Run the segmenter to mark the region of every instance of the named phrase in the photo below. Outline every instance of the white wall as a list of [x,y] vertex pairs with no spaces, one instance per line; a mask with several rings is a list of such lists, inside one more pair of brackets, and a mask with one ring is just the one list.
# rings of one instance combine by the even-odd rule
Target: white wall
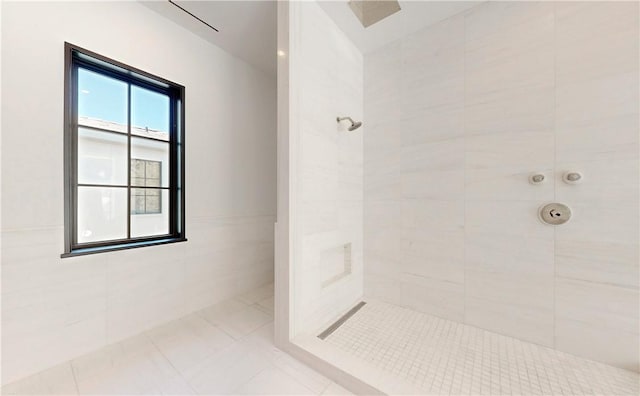
[[[639,39],[638,3],[594,2],[488,2],[390,44],[365,56],[365,269],[365,295],[633,370],[639,368],[639,112],[640,107],[638,53]],[[544,225],[537,219],[537,207],[552,201],[567,203],[575,213],[570,223],[555,227]],[[584,183],[568,186],[560,178],[568,170],[584,172]],[[548,179],[543,185],[530,185],[526,179],[534,170],[543,172]]]
[[[3,384],[134,334],[272,280],[273,268],[273,223],[275,216],[275,80],[135,2],[90,2],[66,3],[2,2],[2,372]],[[189,242],[71,258],[59,259],[63,246],[63,59],[64,40],[186,86],[186,232]]]
[[[363,270],[362,265],[362,170],[362,139],[364,127],[352,132],[346,130],[348,123],[337,124],[336,117],[348,115],[359,121],[363,113],[363,58],[359,51],[315,2],[293,2],[290,9],[291,27],[291,42],[289,66],[290,79],[289,83],[295,92],[290,98],[289,110],[292,115],[290,130],[292,149],[291,167],[295,168],[294,237],[293,284],[293,334],[314,331],[352,306],[362,295]],[[351,244],[351,261],[345,273],[344,255],[346,244]]]

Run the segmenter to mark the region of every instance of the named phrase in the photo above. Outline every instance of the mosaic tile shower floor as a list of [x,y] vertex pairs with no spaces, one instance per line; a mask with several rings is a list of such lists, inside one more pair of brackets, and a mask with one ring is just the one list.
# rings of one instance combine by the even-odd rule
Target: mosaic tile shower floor
[[470,326],[381,302],[369,302],[325,340],[329,344],[404,379],[428,394],[449,395],[468,394],[479,395],[638,395],[640,376],[636,373],[581,358],[565,353]]

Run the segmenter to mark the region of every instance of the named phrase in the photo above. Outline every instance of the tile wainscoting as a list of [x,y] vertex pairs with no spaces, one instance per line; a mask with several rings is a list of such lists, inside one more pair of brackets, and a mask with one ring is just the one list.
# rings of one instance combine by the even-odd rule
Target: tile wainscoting
[[2,379],[6,383],[131,336],[145,330],[273,281],[273,216],[247,216],[243,217],[204,217],[187,219],[187,242],[60,259],[63,245],[63,228],[59,227],[36,229],[2,231],[2,348],[3,352]]

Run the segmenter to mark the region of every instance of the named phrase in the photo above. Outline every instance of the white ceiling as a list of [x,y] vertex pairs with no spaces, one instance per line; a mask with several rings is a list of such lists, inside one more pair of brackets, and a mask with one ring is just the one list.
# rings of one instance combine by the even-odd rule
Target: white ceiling
[[219,30],[215,31],[166,0],[161,1],[140,1],[146,6],[184,27],[219,47],[239,58],[274,76],[276,75],[276,59],[277,33],[276,2],[272,0],[250,1],[196,1],[172,0],[178,5]]
[[[178,5],[219,30],[215,31],[166,0],[158,1],[141,0],[141,3],[241,59],[274,76],[276,75],[277,24],[276,0],[196,1],[172,0]],[[399,1],[402,10],[365,29],[359,21],[348,5],[348,0],[320,0],[319,4],[324,10],[347,35],[364,54],[385,44],[400,38],[407,34],[442,20],[476,5],[482,1],[426,1]]]
[[447,1],[398,1],[401,7],[400,11],[372,25],[365,29],[352,11],[348,5],[348,0],[335,0],[331,1],[319,1],[320,5],[323,9],[347,35],[364,54],[410,33],[459,13],[480,3],[482,1],[457,1],[453,0]]

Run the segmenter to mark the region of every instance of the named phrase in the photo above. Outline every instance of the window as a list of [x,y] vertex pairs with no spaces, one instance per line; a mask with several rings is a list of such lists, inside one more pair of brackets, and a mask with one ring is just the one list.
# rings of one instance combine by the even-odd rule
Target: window
[[[162,162],[139,159],[131,159],[131,166],[132,184],[137,185],[149,186],[153,187],[160,186],[161,174],[161,166]],[[154,189],[140,189],[136,188],[132,190],[132,200],[131,214],[157,214],[161,213],[161,203],[159,191]]]
[[181,241],[185,241],[184,195],[184,87],[67,43],[65,47],[65,250],[62,257]]

